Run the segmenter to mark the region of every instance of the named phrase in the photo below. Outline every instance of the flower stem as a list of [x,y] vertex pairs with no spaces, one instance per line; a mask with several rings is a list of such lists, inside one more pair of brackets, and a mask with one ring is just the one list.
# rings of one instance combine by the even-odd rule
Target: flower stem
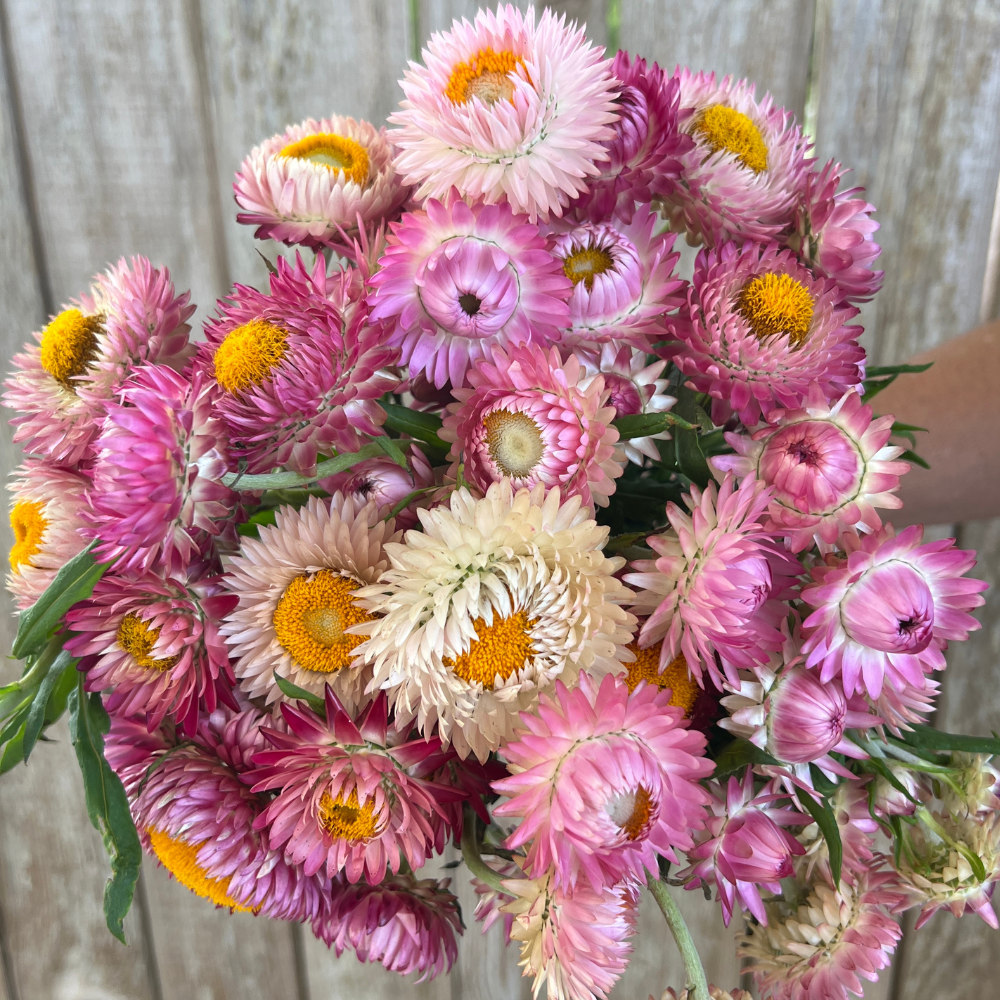
[[474,876],[498,892],[505,892],[500,876],[483,861],[480,852],[480,847],[476,833],[477,816],[467,805],[464,810],[463,827],[461,842],[463,858],[467,867]]
[[647,868],[647,885],[663,914],[680,951],[685,965],[686,985],[689,1000],[711,1000],[706,977],[700,958],[688,928],[666,885],[653,876]]

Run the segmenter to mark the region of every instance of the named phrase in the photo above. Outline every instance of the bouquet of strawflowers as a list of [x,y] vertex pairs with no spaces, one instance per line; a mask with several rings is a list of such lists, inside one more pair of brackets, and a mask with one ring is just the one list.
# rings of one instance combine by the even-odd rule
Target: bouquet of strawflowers
[[[66,709],[93,820],[104,836],[113,867],[104,902],[109,928],[120,937],[144,850],[214,906],[307,924],[328,946],[429,978],[450,969],[464,923],[448,882],[420,870],[455,843],[476,883],[478,920],[517,944],[524,971],[549,998],[604,998],[627,966],[641,890],[654,894],[685,957],[687,996],[706,1000],[710,990],[672,892],[712,890],[764,997],[839,1000],[890,965],[902,910],[974,912],[996,927],[990,896],[1000,872],[999,740],[946,735],[928,727],[948,642],[967,638],[985,584],[966,577],[975,555],[881,520],[912,461],[915,429],[873,412],[877,392],[909,367],[866,369],[857,309],[880,289],[873,208],[833,161],[820,168],[794,118],[745,81],[659,67],[621,51],[610,61],[563,17],[505,6],[435,35],[401,81],[405,96],[388,130],[341,116],[290,126],[249,153],[233,184],[240,215],[272,249],[266,288],[237,284],[191,342],[189,298],[145,258],[122,259],[53,319],[15,359],[4,397],[26,456],[12,483],[10,586],[21,610],[13,655],[26,661],[22,678],[0,690],[0,772],[23,760]],[[675,240],[702,247],[684,278]]]

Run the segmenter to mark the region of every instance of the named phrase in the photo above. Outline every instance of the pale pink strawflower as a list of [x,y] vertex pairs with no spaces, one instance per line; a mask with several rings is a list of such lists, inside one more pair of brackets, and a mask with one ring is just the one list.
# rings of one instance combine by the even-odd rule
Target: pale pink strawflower
[[[867,782],[853,775],[846,780],[841,780],[834,792],[824,797],[837,824],[842,850],[841,880],[855,884],[859,876],[864,877],[871,868],[878,867],[875,858],[875,837],[879,831],[879,825],[869,809],[869,790]],[[812,822],[798,833],[798,838],[806,849],[805,855],[798,860],[796,867],[800,877],[810,880],[814,879],[814,872],[818,870],[829,885],[834,884],[830,860],[829,845],[824,834],[816,823]],[[800,789],[796,794],[800,803],[809,792]]]
[[767,785],[755,795],[753,770],[748,768],[743,782],[731,776],[725,789],[715,783],[709,784],[714,795],[706,832],[695,835],[698,843],[687,855],[692,864],[679,876],[688,880],[686,888],[695,890],[703,883],[716,886],[724,922],[728,927],[735,909],[748,910],[761,923],[768,922],[759,886],[773,893],[781,893],[780,880],[794,874],[793,859],[805,853],[805,848],[783,826],[806,823],[806,818],[788,805],[780,806],[775,803],[787,798]]
[[670,692],[644,683],[631,694],[623,679],[608,674],[599,686],[586,674],[572,692],[557,681],[554,696],[543,696],[536,711],[521,715],[522,733],[501,751],[512,775],[493,783],[493,788],[509,799],[494,807],[494,815],[521,820],[506,842],[509,849],[527,848],[527,872],[534,877],[552,868],[553,885],[574,893],[576,886],[587,882],[597,889],[612,887],[625,878],[644,882],[644,868],[656,870],[657,854],[678,862],[677,849],[688,850],[693,846],[692,833],[703,825],[709,796],[697,783],[714,769],[704,756],[706,737],[687,728],[682,709],[669,706]]
[[219,384],[217,409],[227,426],[234,458],[246,460],[249,473],[267,472],[279,465],[303,474],[312,474],[319,454],[359,450],[365,435],[379,435],[386,415],[376,400],[397,386],[399,380],[386,369],[396,361],[399,352],[383,343],[380,329],[369,325],[360,292],[351,293],[354,270],[328,272],[324,257],[318,254],[310,270],[297,253],[294,265],[279,257],[276,273],[271,275],[269,294],[238,284],[228,299],[220,302],[218,316],[205,323],[206,342],[200,346],[195,369]]
[[368,226],[395,215],[410,192],[397,178],[392,162],[395,151],[385,128],[377,129],[367,121],[339,116],[319,120],[307,119],[264,141],[244,159],[233,186],[236,201],[243,210],[236,217],[240,223],[257,226],[255,237],[317,248],[342,244],[346,236],[357,233],[358,225]]
[[15,595],[19,608],[24,609],[35,603],[53,581],[60,568],[85,547],[86,541],[80,531],[85,525],[80,515],[86,506],[85,493],[91,483],[87,477],[30,457],[14,471],[9,490],[11,497],[10,522],[15,542],[9,554],[10,572],[7,577],[7,588]]
[[169,713],[188,737],[196,731],[200,710],[211,714],[220,698],[232,702],[228,692],[235,680],[227,648],[218,630],[221,619],[236,603],[236,598],[226,592],[219,577],[192,578],[159,576],[149,573],[126,577],[108,573],[97,583],[92,597],[74,606],[65,617],[73,633],[65,648],[81,659],[80,668],[87,672],[86,689],[105,692],[105,705],[112,714],[145,717],[148,730],[155,730]]
[[715,659],[718,651],[731,682],[738,683],[736,669],[766,662],[770,651],[781,650],[784,640],[777,625],[787,612],[774,595],[783,591],[785,574],[791,574],[788,559],[777,548],[758,520],[768,504],[768,492],[749,477],[738,488],[729,474],[718,488],[712,483],[703,491],[694,486],[685,501],[690,513],[669,502],[665,509],[672,529],[646,539],[658,558],[632,562],[634,571],[625,575],[623,580],[639,589],[633,609],[638,616],[647,616],[638,639],[642,649],[662,640],[661,669],[682,653],[693,675],[700,680],[705,670],[721,691],[723,678]]
[[390,745],[387,736],[387,707],[384,695],[374,700],[355,722],[327,687],[325,719],[310,710],[285,703],[280,708],[289,732],[268,728],[263,731],[273,747],[255,755],[256,769],[247,776],[255,792],[274,791],[278,793],[256,824],[267,831],[271,845],[284,848],[285,857],[311,875],[323,869],[330,878],[342,871],[352,884],[364,876],[372,886],[384,878],[387,868],[397,875],[404,861],[413,870],[420,868],[430,854],[433,843],[432,817],[438,810],[437,799],[450,791],[407,773],[410,768],[441,756],[439,738]]
[[807,156],[809,143],[789,111],[774,106],[770,93],[757,101],[753,84],[727,76],[718,82],[714,74],[694,73],[685,67],[675,73],[680,83],[681,129],[694,139],[693,146],[681,154],[682,168],[679,179],[663,192],[664,211],[675,229],[686,229],[691,239],[713,245],[727,239],[750,238],[760,242],[774,237],[791,222],[798,196],[812,161]]
[[968,612],[985,601],[980,595],[987,583],[962,576],[975,565],[975,552],[954,549],[954,538],[922,543],[922,526],[910,526],[895,537],[890,526],[865,537],[849,531],[843,535],[844,560],[832,556],[812,570],[813,581],[802,590],[802,599],[815,609],[804,622],[806,666],[819,668],[823,683],[840,674],[846,694],[865,693],[877,700],[886,682],[898,691],[908,684],[922,689],[925,671],[945,668],[944,650],[949,640],[963,640],[980,625]]
[[121,391],[121,401],[109,406],[101,434],[94,444],[97,454],[90,497],[91,509],[86,512],[90,534],[101,540],[94,556],[102,561],[113,561],[119,572],[144,572],[156,568],[176,573],[195,558],[209,538],[218,534],[232,515],[237,496],[221,482],[229,467],[228,443],[224,425],[217,415],[219,389],[197,375],[191,380],[160,364],[140,367]]
[[469,483],[485,492],[492,483],[508,478],[515,489],[558,486],[564,497],[579,495],[586,505],[606,506],[623,468],[616,447],[618,432],[611,424],[616,411],[607,405],[609,392],[600,376],[586,380],[579,359],[572,354],[565,360],[557,347],[546,350],[536,346],[513,346],[506,352],[496,347],[490,360],[480,362],[467,374],[471,388],[452,390],[457,402],[450,405],[440,436],[453,444],[449,457],[453,463],[463,463],[463,474]]
[[614,101],[620,87],[601,51],[587,42],[585,31],[546,8],[536,22],[534,8],[522,13],[508,3],[493,11],[479,11],[473,22],[455,20],[450,31],[432,35],[422,54],[425,66],[411,62],[401,82],[405,98],[388,121],[403,127],[392,134],[398,153],[394,166],[406,183],[417,185],[416,199],[441,198],[454,186],[470,199],[509,203],[514,211],[534,218],[561,214],[570,200],[582,193],[610,155],[601,142],[615,138],[610,125],[619,118]]
[[770,423],[749,437],[733,434],[725,435],[737,454],[718,456],[711,461],[715,468],[732,472],[739,478],[750,474],[773,489],[766,529],[787,536],[793,552],[810,547],[816,538],[827,545],[835,543],[841,529],[855,527],[860,531],[874,531],[882,526],[876,508],[899,509],[903,503],[896,495],[901,475],[909,471],[909,463],[897,460],[905,449],[889,444],[894,417],[889,415],[873,419],[872,408],[852,389],[830,406],[818,384],[811,385],[803,409],[771,412]]
[[839,293],[833,281],[817,278],[788,250],[781,251],[776,244],[728,243],[698,254],[686,309],[666,321],[678,343],[671,350],[674,362],[690,380],[689,385],[713,397],[713,422],[723,424],[730,409],[749,428],[778,408],[793,409],[802,405],[813,383],[819,384],[829,400],[835,400],[863,380],[864,351],[857,342],[862,328],[847,324],[857,313],[856,307],[838,304]]
[[806,175],[791,232],[782,238],[817,275],[833,279],[846,301],[859,302],[870,300],[881,287],[884,272],[873,270],[872,265],[882,251],[872,236],[880,226],[872,217],[875,207],[864,198],[864,188],[858,187],[838,191],[845,172],[832,159],[821,171],[813,169]]
[[319,934],[334,948],[338,957],[350,946],[361,962],[379,962],[388,970],[404,975],[419,973],[418,983],[448,972],[457,958],[457,936],[464,932],[457,898],[449,889],[450,879],[438,880],[401,873],[387,876],[377,885],[343,883],[342,879],[335,880],[329,904]]
[[146,258],[137,256],[128,261],[124,257],[106,272],[96,276],[89,290],[62,310],[42,331],[33,334],[39,345],[28,344],[24,353],[13,356],[14,374],[5,382],[4,405],[16,412],[14,441],[27,451],[41,454],[60,464],[75,464],[85,457],[93,440],[99,432],[104,404],[112,400],[135,366],[144,363],[165,364],[180,370],[190,351],[187,320],[194,311],[187,293],[177,296],[167,270],[154,268]]
[[573,286],[561,271],[561,263],[549,252],[537,226],[512,212],[510,204],[468,206],[454,189],[441,201],[428,199],[423,210],[405,214],[401,222],[394,225],[378,271],[371,277],[371,319],[387,326],[387,344],[398,347],[412,377],[422,372],[439,389],[449,380],[454,388],[463,386],[467,368],[489,354],[491,347],[522,342],[547,343],[559,337],[559,330],[568,325],[568,300]]

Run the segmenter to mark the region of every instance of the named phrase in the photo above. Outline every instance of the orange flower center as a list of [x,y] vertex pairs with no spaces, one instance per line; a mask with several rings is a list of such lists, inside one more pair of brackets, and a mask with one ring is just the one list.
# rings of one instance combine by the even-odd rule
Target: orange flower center
[[495,51],[491,48],[480,49],[469,61],[455,64],[444,93],[453,104],[465,104],[476,98],[486,105],[491,106],[501,100],[512,101],[515,89],[511,74],[515,72],[518,66],[523,66],[523,59],[509,50]]
[[613,259],[608,251],[600,248],[590,247],[576,250],[564,259],[563,268],[564,274],[576,285],[583,281],[588,292],[593,289],[594,277],[607,271],[615,266]]
[[478,683],[489,689],[495,686],[497,677],[503,681],[522,668],[535,651],[529,632],[538,619],[528,619],[526,611],[521,610],[506,618],[494,617],[493,625],[487,625],[483,618],[477,618],[473,623],[478,638],[472,641],[468,652],[462,654],[455,660],[445,659],[444,664],[452,669],[455,674],[470,684]]
[[632,793],[619,795],[612,799],[607,808],[610,818],[626,834],[627,840],[634,841],[646,834],[654,807],[654,802],[651,793],[645,786],[639,785]]
[[140,667],[161,672],[168,670],[177,663],[179,656],[175,655],[161,659],[153,658],[150,654],[160,634],[160,627],[151,627],[134,613],[129,613],[122,620],[117,630],[116,639],[120,648],[129,653]]
[[164,831],[149,829],[148,834],[154,853],[176,880],[197,895],[209,900],[217,906],[226,906],[232,911],[258,913],[261,907],[252,908],[243,905],[229,895],[230,878],[214,878],[197,861],[197,854],[207,841],[192,845],[172,836]]
[[756,336],[762,340],[773,336],[786,335],[791,345],[798,346],[807,338],[812,321],[814,308],[814,300],[808,289],[801,282],[784,273],[767,273],[753,278],[746,284],[739,295],[738,308]]
[[369,175],[369,157],[366,148],[350,138],[332,133],[320,133],[308,136],[284,146],[279,155],[283,157],[303,160],[319,165],[330,171],[339,171],[347,181],[351,181],[362,187],[366,185]]
[[216,351],[214,357],[215,377],[224,390],[232,394],[239,393],[260,385],[270,377],[272,371],[281,361],[285,353],[287,334],[277,326],[261,318],[256,318],[230,331]]
[[68,389],[74,390],[74,378],[85,373],[97,354],[98,345],[97,334],[102,328],[102,316],[85,316],[79,309],[71,308],[60,313],[44,328],[40,344],[40,362],[44,370]]
[[345,801],[341,794],[335,801],[329,792],[324,792],[320,799],[319,808],[319,822],[323,829],[334,839],[339,839],[355,842],[373,839],[380,832],[375,810],[374,797],[370,798],[360,806],[356,789],[353,789]]
[[627,665],[627,674],[625,681],[630,691],[634,691],[641,680],[654,685],[661,689],[670,689],[671,693],[669,704],[683,709],[685,716],[689,715],[697,699],[700,689],[692,677],[683,654],[674,658],[662,672],[658,671],[662,645],[662,641],[646,649],[639,649],[635,643],[629,644],[628,649],[635,654],[636,659]]
[[18,572],[20,566],[26,563],[30,564],[31,559],[40,551],[48,522],[43,513],[46,505],[40,501],[21,500],[14,504],[10,514],[10,521],[15,541],[9,556],[12,571]]
[[730,152],[746,167],[758,174],[767,170],[767,147],[759,130],[748,116],[730,107],[723,105],[715,105],[706,109],[697,117],[692,131],[698,134],[713,153],[723,150]]

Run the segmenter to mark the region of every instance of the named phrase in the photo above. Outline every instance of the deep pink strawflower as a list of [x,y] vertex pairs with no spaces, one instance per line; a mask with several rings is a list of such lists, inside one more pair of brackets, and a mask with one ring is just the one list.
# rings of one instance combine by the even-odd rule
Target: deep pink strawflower
[[160,727],[150,732],[143,717],[132,719],[119,715],[111,715],[109,732],[104,735],[104,755],[110,766],[121,781],[130,801],[133,805],[150,766],[160,757],[177,744],[176,731],[172,718],[167,717]]
[[543,696],[536,712],[520,715],[525,732],[502,750],[512,776],[493,782],[494,789],[510,799],[493,808],[495,815],[522,820],[506,842],[509,849],[527,848],[527,872],[536,877],[553,868],[553,884],[572,893],[580,880],[598,889],[614,886],[624,878],[645,881],[644,867],[655,870],[657,853],[677,862],[676,848],[687,850],[693,846],[692,833],[702,826],[709,797],[697,782],[711,773],[713,764],[704,757],[705,736],[687,728],[682,709],[669,706],[670,691],[642,683],[631,695],[623,678],[608,674],[599,685],[584,673],[572,692],[558,681],[553,696]]

